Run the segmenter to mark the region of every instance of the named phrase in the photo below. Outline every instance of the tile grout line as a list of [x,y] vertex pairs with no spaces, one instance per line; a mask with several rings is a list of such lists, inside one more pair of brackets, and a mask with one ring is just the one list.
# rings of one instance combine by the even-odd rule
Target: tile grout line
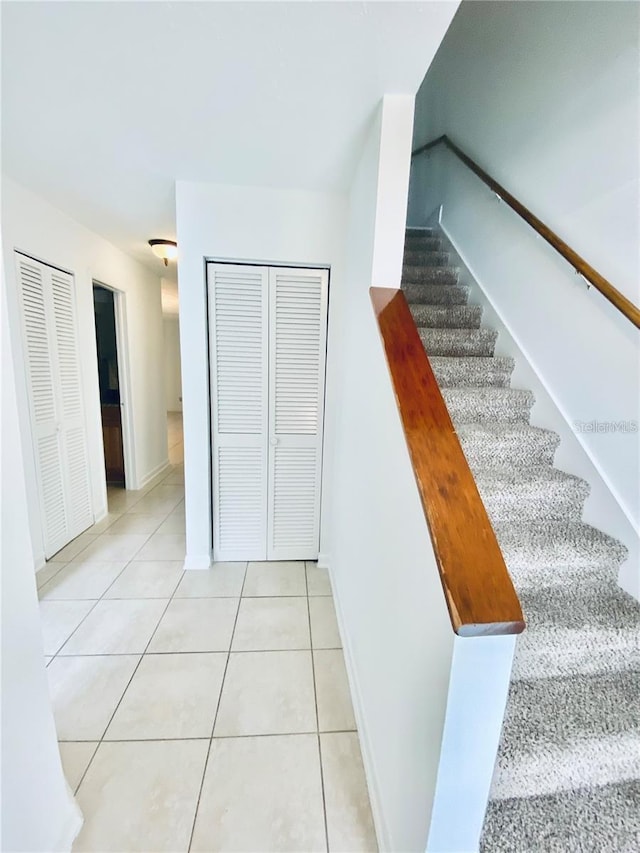
[[320,733],[315,666],[314,647],[312,634],[310,602],[307,567],[308,569],[307,560],[304,564],[305,583],[307,594],[307,610],[309,626],[310,642],[311,649],[310,653],[311,659],[315,714],[316,718],[316,732],[318,752],[321,789],[323,816],[325,839],[325,848],[329,852],[328,823],[327,819],[324,775],[322,761],[322,753]]
[[[311,646],[299,648],[247,649],[231,649],[232,653],[239,655],[265,653],[270,654],[284,652],[308,652],[313,650]],[[149,651],[144,653],[149,656],[176,655],[201,654],[226,654],[227,649],[194,649],[187,651]],[[139,652],[128,652],[115,653],[86,653],[64,654],[58,656],[62,658],[83,657],[118,657],[130,655],[143,654]],[[176,601],[230,600],[231,597],[210,599],[198,598],[191,599],[174,597]],[[342,647],[322,647],[314,649],[318,651],[343,651]],[[125,599],[129,601],[156,601],[165,599]],[[121,599],[108,599],[118,601]]]
[[[71,638],[77,631],[84,622],[102,600],[112,600],[110,599],[104,599],[106,594],[129,566],[133,562],[135,562],[135,557],[153,534],[150,534],[148,538],[138,551],[126,562],[123,568],[103,592],[97,599],[90,598],[84,599],[43,599],[46,601],[94,601],[94,605],[89,610],[82,619],[57,650],[51,657],[51,659],[46,666],[47,668],[57,656],[64,657],[78,656],[76,655],[60,655],[60,653]],[[40,593],[44,591],[49,584],[60,572],[56,572],[56,574],[51,578],[39,589],[37,589],[38,601],[39,603],[44,600],[40,598]],[[122,562],[118,560],[96,560],[95,563],[114,562]],[[66,564],[67,565],[61,567],[60,571],[73,563],[75,559],[75,557]],[[141,599],[129,598],[128,600],[158,600],[156,599]],[[161,523],[162,524],[174,510],[171,510],[163,520]],[[86,548],[79,552],[76,556],[80,556],[89,546],[88,544]],[[123,517],[128,514],[128,510],[120,516]],[[105,533],[98,535],[95,541]],[[181,582],[182,576],[176,587]],[[114,600],[126,600],[124,599],[111,599]],[[85,565],[91,565],[91,563],[85,563]],[[173,597],[173,594],[169,600],[170,602]],[[158,599],[166,598],[164,597],[158,597]],[[163,562],[161,561],[150,561],[153,562]],[[169,562],[179,562],[177,561],[166,561]],[[78,563],[78,565],[82,565],[82,563]]]
[[194,835],[195,829],[203,788],[212,748],[214,731],[221,702],[228,668],[229,664],[232,646],[245,584],[248,566],[248,562],[246,562],[242,584],[232,631],[229,640],[229,647],[226,660],[217,703],[211,730],[211,734],[204,765],[202,777],[198,793],[191,831],[187,848],[188,853],[190,853]]
[[[104,738],[123,699],[133,679],[139,668],[147,650],[172,600],[175,593],[175,588],[174,592],[168,600],[166,605],[140,657],[122,693],[118,702],[105,727],[94,751],[82,775],[74,793],[78,792],[83,781],[100,747],[104,742]],[[105,590],[102,597],[98,600],[94,606],[89,612],[92,612],[96,605],[101,601],[108,590]],[[127,563],[122,571],[124,571],[129,564]],[[65,643],[71,638],[72,634]],[[128,561],[132,562],[133,560]]]
[[[98,740],[94,738],[81,739],[68,739],[60,740],[59,743],[95,743],[99,745],[103,740],[105,744],[116,743],[136,743],[159,742],[196,741],[227,740],[300,737],[320,734],[314,729],[309,729],[308,731],[286,732],[273,732],[249,734],[216,735],[212,738],[205,736],[172,737],[118,738]],[[357,734],[357,729],[331,729],[320,733],[321,734]]]

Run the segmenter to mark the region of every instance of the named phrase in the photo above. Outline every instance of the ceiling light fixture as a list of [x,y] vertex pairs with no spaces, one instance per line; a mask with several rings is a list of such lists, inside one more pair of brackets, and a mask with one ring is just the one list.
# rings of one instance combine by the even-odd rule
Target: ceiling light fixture
[[148,241],[154,254],[164,261],[165,266],[168,266],[168,260],[176,260],[178,255],[177,243],[174,241],[163,239],[152,239]]

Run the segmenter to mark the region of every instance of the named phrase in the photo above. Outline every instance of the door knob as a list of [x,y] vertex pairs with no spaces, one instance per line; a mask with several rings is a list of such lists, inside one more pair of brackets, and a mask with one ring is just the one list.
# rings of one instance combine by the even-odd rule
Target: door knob
[[276,437],[272,437],[270,440],[270,441],[271,446],[277,446],[279,442],[279,439]]

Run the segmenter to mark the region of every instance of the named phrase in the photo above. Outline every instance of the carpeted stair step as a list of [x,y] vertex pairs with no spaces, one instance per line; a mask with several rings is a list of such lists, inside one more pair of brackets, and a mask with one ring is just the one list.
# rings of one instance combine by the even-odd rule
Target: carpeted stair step
[[528,422],[530,410],[534,402],[534,396],[531,391],[518,389],[504,388],[472,388],[446,388],[441,390],[454,424],[473,423],[479,423],[486,424]]
[[477,305],[441,306],[415,304],[410,306],[412,315],[417,326],[423,328],[479,328],[482,314],[482,307]]
[[439,234],[424,234],[422,233],[411,236],[405,238],[405,250],[413,251],[424,250],[428,251],[441,249],[445,243]]
[[[577,674],[592,675],[607,671],[618,671],[621,659],[636,669],[640,680],[640,647],[638,641],[637,625],[620,628],[612,626],[597,628],[584,627],[573,629],[552,627],[528,628],[518,640],[518,653],[513,665],[511,677],[512,681],[538,679],[542,671],[545,677],[569,677]],[[600,589],[613,582],[609,579],[600,585]]]
[[481,853],[632,853],[640,848],[640,782],[635,779],[624,783],[595,787],[582,787],[550,795],[496,800],[489,803],[480,848]]
[[421,242],[419,247],[409,246],[405,247],[402,263],[411,266],[417,266],[423,263],[430,264],[431,256],[435,253],[439,254],[442,258],[442,264],[449,264],[449,253],[444,251],[440,240],[430,238]]
[[632,777],[640,750],[640,717],[637,712],[639,672],[629,669],[619,669],[612,672],[556,678],[541,677],[528,681],[518,681],[511,684],[492,788],[492,799],[523,797],[572,789],[587,782],[621,783]]
[[412,266],[410,267],[403,267],[402,276],[402,283],[420,283],[425,285],[446,284],[458,284],[459,272],[458,268],[449,266]]
[[436,238],[440,240],[441,236],[438,228],[408,228],[405,232],[405,245],[418,241]]
[[551,465],[560,440],[559,436],[550,430],[542,429],[524,424],[496,425],[460,424],[456,431],[470,466],[473,470],[491,465],[498,459],[502,465],[508,465],[518,468],[540,465]]
[[418,304],[439,305],[462,305],[467,303],[469,292],[469,288],[465,286],[460,286],[453,284],[443,284],[445,285],[434,284],[430,285],[418,282],[414,283],[403,283],[402,289],[409,304],[412,305]]
[[[640,634],[638,630],[638,605],[632,597],[615,585],[608,573],[591,569],[576,577],[574,584],[551,587],[530,587],[518,590],[528,628],[518,640],[517,652],[512,673],[512,680],[596,674],[602,672],[633,668],[637,670],[637,690],[640,703]],[[571,579],[567,570],[562,570],[565,581]]]
[[628,553],[624,545],[614,538],[587,524],[569,521],[555,522],[546,521],[522,523],[516,518],[507,523],[493,526],[508,567],[518,589],[522,587],[529,577],[531,583],[540,583],[540,574],[550,578],[557,577],[560,583],[566,583],[560,570],[564,566],[586,571],[602,567],[615,571],[627,557]]
[[[558,629],[580,630],[586,628],[600,629],[614,624],[621,629],[637,627],[638,605],[634,598],[616,585],[610,587],[586,582],[576,587],[549,588],[542,587],[520,591],[521,603],[531,629],[554,626]],[[637,634],[637,644],[640,649],[640,634]],[[626,661],[621,658],[620,667],[624,666]],[[640,698],[640,677],[637,684]]]
[[419,328],[420,337],[428,355],[441,356],[493,356],[497,334],[496,330],[483,328],[474,329],[426,328]]
[[450,263],[447,240],[437,241],[438,229],[428,232],[407,231],[402,281],[414,318],[521,601],[527,626],[517,641],[502,741],[481,843],[482,852],[537,853],[630,853],[640,850],[640,686],[640,609],[636,601],[616,585],[617,570],[628,555],[624,545],[580,520],[589,489],[587,482],[552,467],[559,438],[554,432],[528,424],[534,393],[510,388],[513,360],[493,357],[496,334],[482,327],[480,306],[468,305],[468,289],[459,284],[459,270]]
[[431,355],[429,359],[440,388],[454,387],[477,386],[508,387],[514,366],[513,359],[505,357],[486,357],[470,356],[466,357],[436,356]]
[[550,466],[536,466],[528,468],[510,468],[502,466],[474,470],[475,479],[484,504],[493,523],[499,523],[512,518],[538,520],[548,519],[553,520],[573,519],[577,521],[581,520],[584,503],[590,492],[589,483],[579,478],[565,473]]
[[[426,251],[417,253],[419,257],[412,261],[407,256],[406,250],[403,260],[403,274],[409,278],[421,272],[424,268],[441,267],[448,267],[450,258],[448,252],[438,251]],[[410,250],[409,255],[416,255],[415,250]]]

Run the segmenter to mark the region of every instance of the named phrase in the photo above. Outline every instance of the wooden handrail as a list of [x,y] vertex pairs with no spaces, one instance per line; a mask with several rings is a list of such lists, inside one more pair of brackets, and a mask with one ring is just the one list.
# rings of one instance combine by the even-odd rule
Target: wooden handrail
[[381,336],[409,452],[432,542],[453,630],[461,636],[521,634],[525,626],[520,604],[473,476],[470,470],[404,295],[399,289],[371,288],[370,293]]
[[536,216],[501,185],[497,182],[444,134],[412,152],[413,158],[443,143],[451,151],[493,191],[574,267],[575,271],[591,284],[629,320],[640,329],[640,309],[626,297]]

